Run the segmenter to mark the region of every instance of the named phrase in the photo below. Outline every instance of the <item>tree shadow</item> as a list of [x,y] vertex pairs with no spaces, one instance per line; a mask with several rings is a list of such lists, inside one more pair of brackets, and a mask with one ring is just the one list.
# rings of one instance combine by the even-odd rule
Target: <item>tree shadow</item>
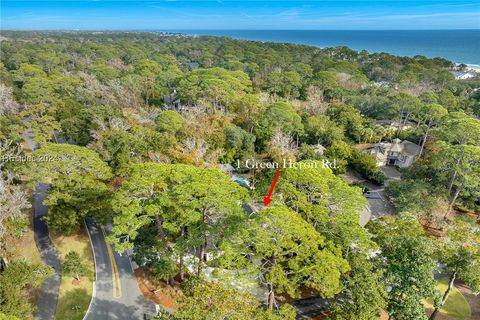
[[145,299],[138,299],[134,302],[139,304],[137,305],[128,305],[110,300],[95,298],[91,306],[87,315],[84,319],[87,320],[116,320],[151,319],[154,314],[154,307],[152,311],[153,304],[141,301]]
[[59,299],[56,312],[56,319],[82,320],[89,306],[90,302],[90,297],[88,294],[86,289],[77,288],[69,291]]

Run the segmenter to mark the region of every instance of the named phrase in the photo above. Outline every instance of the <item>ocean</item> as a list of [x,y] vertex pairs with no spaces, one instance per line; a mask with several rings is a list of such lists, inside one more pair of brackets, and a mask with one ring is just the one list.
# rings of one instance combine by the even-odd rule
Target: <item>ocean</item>
[[170,30],[193,35],[201,35],[224,36],[239,39],[269,42],[279,42],[301,44],[323,47],[347,46],[358,51],[363,50],[370,52],[386,52],[394,55],[405,56],[423,55],[431,58],[442,57],[457,63],[464,63],[480,68],[480,29],[474,30],[386,30],[376,31],[370,30],[366,31],[326,30]]

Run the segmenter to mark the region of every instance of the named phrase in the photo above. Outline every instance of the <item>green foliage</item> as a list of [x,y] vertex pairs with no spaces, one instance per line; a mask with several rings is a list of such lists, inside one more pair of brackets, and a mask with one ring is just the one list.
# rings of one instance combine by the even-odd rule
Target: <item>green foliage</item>
[[97,141],[97,149],[102,157],[118,175],[124,176],[128,172],[131,163],[137,154],[145,154],[148,148],[146,142],[137,135],[133,133],[125,131],[116,130],[116,131],[107,132],[103,135],[101,140]]
[[300,91],[302,80],[299,74],[295,71],[291,71],[281,72],[274,71],[269,74],[265,88],[267,92],[276,95],[286,98],[290,97],[297,98],[300,96]]
[[248,293],[240,292],[235,289],[225,287],[222,283],[214,282],[208,283],[201,281],[189,291],[179,302],[179,306],[176,312],[170,315],[166,314],[158,316],[154,319],[161,319],[178,320],[182,319],[197,320],[211,320],[222,319],[243,320],[247,319],[264,320],[291,320],[295,319],[295,311],[286,307],[282,307],[278,312],[269,310],[264,310],[256,299]]
[[305,122],[305,129],[306,139],[308,143],[313,144],[317,143],[322,145],[327,146],[331,145],[334,141],[340,141],[344,140],[344,131],[343,127],[336,125],[334,121],[330,120],[327,116],[323,115],[319,115],[313,116],[307,118]]
[[23,140],[19,133],[24,127],[24,125],[18,117],[12,116],[0,116],[0,140],[6,141],[7,140],[12,141],[12,143],[17,144]]
[[254,122],[254,117],[258,115],[258,113],[264,108],[260,104],[260,100],[258,96],[253,94],[245,94],[236,101],[235,102],[233,110],[236,112],[237,116],[238,122],[243,123],[249,132],[252,132],[254,125],[253,120]]
[[268,140],[273,136],[277,129],[280,129],[284,132],[302,136],[304,129],[301,118],[295,110],[287,102],[278,102],[269,106],[257,121],[257,125],[255,129],[256,136],[257,136],[261,145],[265,145]]
[[387,311],[391,317],[401,319],[426,319],[423,300],[429,298],[438,299],[439,294],[435,289],[434,273],[439,266],[434,258],[434,247],[431,240],[425,234],[421,226],[414,217],[409,216],[401,217],[397,219],[387,216],[371,222],[367,225],[374,236],[374,240],[379,244],[382,252],[379,260],[383,264],[388,292],[388,304]]
[[62,263],[62,270],[64,274],[72,276],[79,280],[81,276],[85,276],[88,275],[88,270],[86,266],[84,265],[80,256],[77,252],[73,251],[69,251],[66,255]]
[[310,145],[306,144],[303,144],[298,148],[297,152],[297,156],[296,154],[297,161],[308,160],[322,160],[324,157],[321,152],[319,152],[315,146]]
[[478,244],[480,243],[480,232],[478,227],[472,219],[468,218],[457,218],[454,222],[447,226],[445,236],[440,240],[439,253],[440,261],[445,265],[445,271],[450,274],[454,274],[470,287],[475,292],[480,292],[480,269],[477,267],[480,262],[480,249]]
[[[110,239],[120,251],[133,246],[132,241],[138,237],[140,227],[151,225],[153,220],[163,243],[155,251],[165,253],[167,241],[172,238],[176,240],[176,246],[170,251],[170,255],[183,257],[191,247],[200,247],[199,254],[198,273],[201,273],[206,251],[210,240],[212,244],[219,242],[238,227],[243,218],[243,212],[239,204],[246,201],[248,197],[247,191],[229,179],[225,174],[216,169],[202,169],[187,165],[164,165],[152,163],[133,165],[132,172],[115,195],[112,204],[115,211],[119,213],[114,219],[113,233]],[[165,260],[157,263],[166,264]]]
[[224,254],[222,258],[223,264],[230,268],[246,268],[269,290],[269,306],[273,308],[275,294],[285,293],[292,297],[299,297],[302,285],[318,291],[324,297],[332,297],[341,290],[340,276],[349,270],[348,262],[341,257],[341,250],[319,233],[298,214],[283,206],[277,206],[263,210],[254,216],[244,228],[238,232],[234,241],[226,243],[223,248]]
[[46,73],[42,70],[42,68],[34,64],[21,63],[18,67],[13,74],[14,80],[15,81],[22,84],[22,85],[29,79],[35,77],[45,77]]
[[342,141],[334,141],[331,146],[326,149],[325,153],[325,157],[331,161],[336,160],[337,168],[333,169],[336,174],[340,174],[345,173],[348,162],[352,155],[352,147],[346,143]]
[[[340,246],[345,254],[352,245],[364,250],[371,248],[372,244],[367,233],[358,223],[360,218],[359,213],[366,207],[366,201],[358,188],[350,186],[339,177],[335,176],[329,168],[323,168],[321,161],[301,161],[298,168],[289,168],[282,172],[273,199],[273,203],[282,203],[301,215],[305,221],[312,225],[329,240]],[[264,183],[259,185],[258,189],[264,195],[268,189],[268,181],[272,179],[266,178]]]
[[480,145],[480,120],[469,116],[461,112],[454,112],[450,113],[446,119],[444,124],[438,128],[438,134],[441,139],[452,144],[463,144]]
[[61,120],[62,135],[67,139],[75,141],[75,143],[81,146],[85,146],[92,141],[92,132],[99,129],[99,122],[107,122],[115,118],[123,118],[120,112],[110,107],[93,107],[91,108],[83,108],[79,111],[77,110],[74,116]]
[[333,106],[328,110],[330,118],[335,120],[338,124],[342,126],[348,134],[347,136],[351,139],[356,142],[360,142],[362,137],[362,130],[364,126],[364,118],[360,114],[360,112],[351,106],[341,104]]
[[441,142],[437,144],[440,151],[432,156],[432,163],[437,171],[442,175],[447,174],[450,188],[455,190],[450,202],[450,210],[457,198],[462,193],[469,197],[474,197],[479,195],[480,189],[480,146],[466,145],[449,145]]
[[0,313],[0,320],[19,320],[19,318],[15,316],[9,315],[3,314],[5,313]]
[[166,110],[158,115],[155,121],[156,123],[156,130],[162,132],[167,132],[172,134],[176,134],[181,128],[184,121],[183,117],[179,114],[171,110]]
[[[34,181],[52,185],[47,197],[49,226],[67,232],[74,231],[85,216],[92,216],[100,221],[111,217],[111,205],[115,206],[114,234],[109,238],[121,250],[135,245],[135,259],[159,279],[168,280],[185,270],[182,258],[197,249],[199,274],[209,252],[220,254],[219,247],[232,248],[225,253],[238,258],[231,266],[244,265],[266,277],[260,279],[271,292],[285,292],[298,296],[299,287],[304,285],[323,290],[328,297],[342,292],[344,298],[331,315],[339,319],[373,319],[385,305],[382,275],[387,279],[388,307],[391,317],[409,319],[424,317],[419,302],[429,295],[431,247],[416,224],[400,219],[371,231],[381,249],[378,257],[371,254],[378,247],[357,221],[366,203],[359,190],[349,187],[328,169],[288,169],[282,172],[272,205],[280,204],[290,208],[274,207],[251,217],[244,214],[239,204],[248,200],[247,192],[218,170],[184,165],[141,164],[146,161],[188,163],[213,168],[220,160],[228,164],[238,158],[288,155],[303,160],[336,159],[340,174],[347,164],[372,181],[382,183],[385,177],[377,168],[374,158],[351,147],[351,143],[374,143],[393,136],[394,130],[377,125],[373,119],[415,121],[418,125],[404,130],[401,124],[398,135],[421,140],[423,154],[414,165],[403,173],[404,181],[391,183],[388,188],[398,211],[414,213],[423,221],[438,212],[444,206],[443,195],[451,192],[449,211],[454,204],[474,205],[479,195],[478,146],[480,139],[478,120],[470,115],[479,115],[478,80],[455,81],[450,71],[455,65],[443,59],[397,57],[382,53],[357,52],[346,47],[322,49],[312,47],[273,43],[259,43],[212,37],[162,37],[149,33],[35,33],[6,31],[0,54],[0,138],[22,143],[23,117],[42,147],[34,156],[54,160],[34,163],[26,173],[34,175]],[[191,312],[212,309],[211,318],[224,316],[221,309],[234,303],[238,317],[268,319],[293,317],[287,304],[274,314],[242,313],[260,307],[242,295],[224,288],[200,288],[188,294]],[[478,287],[478,276],[474,267],[478,252],[460,243],[474,240],[455,240],[449,228],[437,257],[454,272],[454,256],[460,257],[458,276],[474,288]],[[154,121],[163,96],[174,88],[178,90],[183,105],[198,107],[183,117],[171,111],[162,112]],[[50,145],[54,130],[60,130],[62,136],[88,148]],[[268,191],[273,173],[264,173],[256,192],[263,195]],[[112,202],[110,196],[111,171],[123,178]],[[262,270],[239,252],[247,252],[267,263],[269,268]],[[323,156],[315,150],[317,143],[327,148]],[[272,138],[281,131],[282,135],[280,143],[272,144]],[[471,230],[454,224],[459,234]],[[278,259],[277,264],[271,265],[272,252]],[[346,259],[352,268],[347,274]],[[308,272],[299,266],[312,266]],[[207,293],[212,299],[200,300]],[[272,238],[282,240],[281,247]],[[248,228],[242,234],[242,224]],[[312,273],[320,279],[310,279]]]
[[31,288],[38,288],[51,272],[49,268],[43,266],[31,264],[24,260],[15,260],[10,263],[6,269],[0,272],[0,315],[3,314],[8,319],[13,319],[16,317],[20,319],[26,319],[30,317],[33,312],[34,308],[30,303],[27,297]]
[[36,104],[30,105],[28,109],[22,112],[22,116],[30,118],[30,122],[28,124],[34,135],[34,140],[37,144],[43,145],[49,142],[53,141],[54,137],[53,135],[54,131],[59,129],[60,127],[54,116],[57,110],[57,105],[49,102],[42,102]]
[[84,147],[64,144],[49,144],[33,153],[38,161],[33,163],[31,168],[35,181],[49,184],[51,188],[47,195],[45,202],[48,208],[48,213],[45,218],[50,227],[66,233],[70,233],[78,229],[85,216],[92,216],[103,221],[112,213],[109,205],[110,189],[106,183],[112,176],[111,170],[99,157],[97,153]]
[[370,155],[360,151],[352,148],[352,153],[350,158],[349,165],[355,170],[360,173],[361,176],[369,180],[378,184],[383,184],[386,178],[384,174],[377,167],[375,159]]
[[423,221],[429,224],[433,224],[439,226],[443,217],[443,212],[442,208],[446,197],[442,193],[441,188],[437,187],[436,188],[427,182],[420,180],[416,180],[405,178],[399,181],[391,181],[386,188],[394,205],[398,212],[403,213],[414,213]]
[[105,61],[97,61],[97,63],[93,64],[91,67],[91,69],[98,79],[102,82],[106,82],[113,79],[118,78],[120,74],[119,70],[116,69],[110,66],[105,65]]
[[211,104],[214,110],[222,106],[228,107],[238,98],[241,93],[246,93],[251,91],[251,82],[247,74],[241,71],[230,71],[220,68],[212,68],[208,69],[195,69],[184,78],[180,80],[177,89],[183,101],[194,104],[199,103],[202,97],[206,98]]
[[315,78],[314,83],[324,90],[325,91],[331,91],[335,88],[338,87],[338,83],[334,72],[330,71],[320,71],[315,75],[314,80]]
[[387,296],[383,272],[375,263],[360,256],[356,256],[349,260],[352,270],[343,276],[344,292],[345,298],[338,299],[334,304],[331,310],[332,314],[329,318],[337,320],[348,320],[352,319],[367,320],[374,320],[378,319],[380,315],[380,311],[385,309],[387,305],[386,300]]
[[133,260],[139,265],[147,267],[155,279],[159,280],[168,281],[179,273],[180,269],[177,265],[175,252],[167,242],[159,238],[158,231],[154,226],[145,226],[141,228],[140,227],[138,235],[134,240],[135,246],[135,251],[133,255]]
[[226,141],[226,148],[231,157],[230,159],[226,159],[226,163],[232,162],[236,159],[243,157],[254,152],[254,144],[256,137],[252,134],[236,126],[232,126],[225,129]]

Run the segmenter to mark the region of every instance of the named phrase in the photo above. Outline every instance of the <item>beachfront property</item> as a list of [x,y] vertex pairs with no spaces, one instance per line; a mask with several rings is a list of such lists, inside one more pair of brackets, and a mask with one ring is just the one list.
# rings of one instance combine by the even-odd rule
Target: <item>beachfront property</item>
[[451,72],[453,76],[454,76],[456,80],[466,80],[471,79],[477,76],[477,74],[475,71],[471,70],[466,70],[468,71],[453,71]]
[[373,156],[376,160],[377,166],[388,166],[386,165],[396,166],[402,168],[409,167],[418,157],[420,153],[421,147],[416,144],[406,140],[395,139],[391,142],[381,142],[376,144],[369,148],[365,149],[365,152]]

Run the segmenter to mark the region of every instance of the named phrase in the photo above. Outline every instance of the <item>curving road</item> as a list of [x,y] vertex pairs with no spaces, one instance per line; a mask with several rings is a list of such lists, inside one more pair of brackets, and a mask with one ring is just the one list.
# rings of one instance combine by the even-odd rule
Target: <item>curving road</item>
[[[34,238],[43,262],[47,265],[51,266],[54,270],[54,274],[45,280],[39,292],[34,318],[36,320],[53,320],[58,300],[58,296],[61,279],[61,266],[54,246],[50,239],[47,225],[43,218],[47,213],[47,208],[43,203],[50,186],[43,184],[38,184],[34,192],[34,216],[33,220],[34,234]],[[28,143],[31,150],[35,150],[39,147],[33,140],[33,133],[27,130],[24,135]]]
[[[91,219],[86,219],[85,224],[90,240],[94,255],[95,265],[95,279],[92,299],[84,320],[125,320],[148,319],[155,314],[155,304],[144,297],[138,288],[136,278],[129,257],[115,252],[105,241],[106,232],[104,228],[99,226]],[[34,228],[35,240],[44,263],[52,266],[55,271],[53,275],[46,280],[40,290],[34,320],[53,320],[58,302],[58,295],[61,279],[61,265],[54,246],[49,236],[47,225],[43,219],[47,213],[47,209],[43,202],[49,189],[48,185],[38,184],[34,194]],[[23,134],[32,151],[39,147],[33,140],[33,134],[30,130]],[[55,141],[60,144],[65,142],[55,134]]]
[[120,254],[114,251],[109,244],[106,243],[105,238],[107,231],[102,227],[98,225],[91,219],[86,219],[85,223],[90,239],[94,254],[95,264],[95,279],[93,295],[91,303],[84,320],[121,320],[150,319],[155,313],[155,307],[154,303],[145,298],[139,290],[134,272],[129,257],[124,254]]
[[[43,262],[53,268],[54,272],[52,276],[45,280],[38,294],[37,306],[35,309],[35,314],[33,318],[36,320],[53,320],[58,301],[58,291],[62,277],[62,272],[56,250],[48,233],[47,223],[43,219],[47,213],[47,208],[43,203],[50,186],[44,184],[38,184],[33,195],[33,206],[34,210],[33,221],[33,227],[34,237]],[[31,150],[35,150],[39,147],[33,140],[33,133],[30,131],[26,131],[25,136]]]
[[34,237],[41,256],[44,263],[54,268],[54,274],[45,280],[41,288],[38,296],[37,305],[34,317],[35,320],[48,320],[53,319],[58,301],[58,295],[61,279],[61,266],[54,246],[49,236],[47,224],[43,219],[47,212],[47,208],[43,204],[47,192],[49,188],[46,184],[38,184],[34,194]]

